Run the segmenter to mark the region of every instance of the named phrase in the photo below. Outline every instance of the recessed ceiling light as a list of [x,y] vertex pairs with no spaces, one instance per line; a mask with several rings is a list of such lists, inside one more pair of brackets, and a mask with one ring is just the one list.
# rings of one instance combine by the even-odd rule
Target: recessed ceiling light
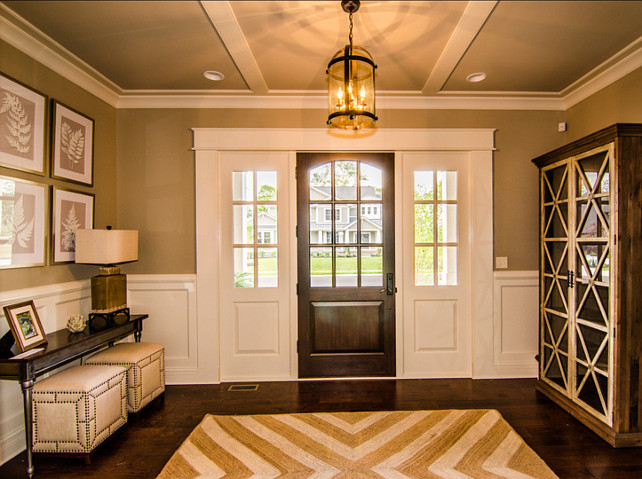
[[224,75],[220,72],[212,70],[208,70],[203,72],[203,76],[207,79],[214,81],[220,81],[224,79]]
[[483,72],[475,72],[477,73],[472,73],[467,76],[466,79],[468,82],[475,83],[480,82],[486,79],[487,75]]

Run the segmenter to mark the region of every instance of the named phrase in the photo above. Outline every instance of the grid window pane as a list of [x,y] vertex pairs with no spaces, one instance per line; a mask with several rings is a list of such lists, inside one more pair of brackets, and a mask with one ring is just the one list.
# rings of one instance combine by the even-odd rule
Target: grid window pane
[[383,287],[383,262],[382,247],[365,247],[361,249],[361,285],[364,287]]
[[434,220],[433,222],[434,215],[433,211],[434,207],[433,204],[415,204],[414,228],[415,230],[415,243],[432,243],[434,240]]
[[254,248],[233,248],[234,262],[234,287],[250,288],[254,286]]
[[277,201],[277,175],[276,171],[257,171],[257,199],[259,202],[266,201]]
[[233,201],[253,201],[253,171],[240,171],[242,172],[235,171],[233,174]]
[[414,256],[415,260],[415,285],[420,286],[432,286],[435,284],[434,271],[434,247],[415,247],[415,252]]
[[458,238],[457,227],[457,204],[440,204],[438,207],[438,242],[445,242],[450,243],[457,242]]
[[312,247],[310,250],[310,287],[332,287],[332,248],[326,247]]
[[438,247],[438,284],[443,285],[457,285],[457,258],[458,248],[454,246],[450,246],[446,247]]
[[336,247],[336,287],[357,287],[357,282],[358,265],[357,256],[357,247]]
[[257,252],[258,268],[258,287],[278,287],[278,257],[277,248],[258,248]]
[[233,205],[233,240],[234,244],[254,244],[254,232],[253,209],[253,205]]
[[434,171],[414,171],[414,199],[418,201],[425,200],[434,200]]
[[457,171],[437,171],[437,201],[457,201]]
[[337,161],[334,163],[335,167],[334,171],[335,177],[335,200],[357,200],[357,161]]

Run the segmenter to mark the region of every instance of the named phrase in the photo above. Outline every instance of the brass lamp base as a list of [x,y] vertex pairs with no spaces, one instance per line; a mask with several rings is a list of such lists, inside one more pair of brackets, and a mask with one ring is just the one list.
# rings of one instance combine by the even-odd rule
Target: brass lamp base
[[91,278],[92,302],[92,312],[99,313],[109,313],[127,307],[127,283],[125,274],[115,274],[105,275],[101,274]]

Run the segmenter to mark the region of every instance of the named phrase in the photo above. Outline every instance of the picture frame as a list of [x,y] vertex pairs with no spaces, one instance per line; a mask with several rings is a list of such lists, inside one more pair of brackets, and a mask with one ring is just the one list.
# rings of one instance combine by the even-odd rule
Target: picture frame
[[94,194],[81,192],[54,186],[52,196],[52,264],[72,263],[75,258],[75,229],[93,229],[94,207]]
[[47,116],[47,97],[41,93],[11,78],[0,72],[0,166],[10,168],[44,176],[45,172],[46,131],[45,124]]
[[46,248],[48,228],[47,222],[48,216],[48,185],[11,177],[0,176],[0,269],[42,266],[46,265]]
[[20,353],[30,349],[47,342],[46,336],[38,315],[34,302],[32,300],[2,307],[17,346]]
[[93,154],[94,120],[79,112],[53,99],[53,125],[52,134],[51,177],[86,185],[93,186]]

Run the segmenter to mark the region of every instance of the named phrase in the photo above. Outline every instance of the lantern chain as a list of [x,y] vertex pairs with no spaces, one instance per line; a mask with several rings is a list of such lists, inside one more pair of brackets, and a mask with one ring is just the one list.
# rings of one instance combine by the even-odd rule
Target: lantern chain
[[353,41],[353,14],[351,11],[349,14],[349,20],[350,24],[349,29],[349,38],[350,50],[352,53]]

